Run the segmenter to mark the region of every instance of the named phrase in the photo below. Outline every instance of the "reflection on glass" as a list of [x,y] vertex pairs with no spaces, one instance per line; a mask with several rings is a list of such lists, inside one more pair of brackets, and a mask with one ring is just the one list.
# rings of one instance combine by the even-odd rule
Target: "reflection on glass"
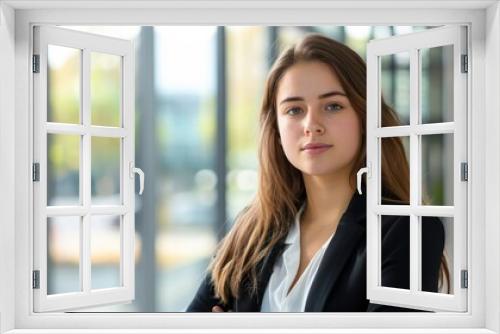
[[95,215],[91,217],[91,285],[92,289],[96,289],[109,288],[121,286],[120,262],[121,254],[121,217],[110,215]]
[[422,205],[453,205],[453,179],[454,175],[453,170],[453,134],[436,134],[434,135],[425,135],[421,136],[421,148],[422,155],[421,159],[422,167]]
[[111,126],[120,127],[121,92],[121,56],[92,52],[91,55],[91,116],[93,125]]
[[92,167],[91,174],[92,204],[121,204],[120,193],[120,180],[121,142],[121,138],[92,137],[91,142],[91,165]]
[[381,69],[380,78],[380,83],[382,96],[387,104],[394,110],[399,119],[400,125],[409,125],[410,109],[410,67],[409,52],[403,52],[392,55],[380,56]]
[[75,217],[66,216],[62,217],[52,217],[47,219],[47,294],[56,294],[81,291],[80,278],[80,227],[81,217]]
[[228,168],[226,191],[228,220],[233,223],[235,217],[250,201],[256,191],[257,149],[258,125],[258,117],[263,86],[268,66],[265,40],[266,36],[266,27],[258,26],[249,27],[228,27],[226,31],[228,56],[227,60],[228,78],[228,126],[227,130],[228,136],[228,151],[226,157]]
[[[435,292],[447,294],[453,294],[453,259],[454,255],[453,250],[453,218],[449,217],[421,217],[422,235],[422,291]],[[436,259],[434,254],[442,252],[446,260],[446,267],[441,263],[442,259]],[[441,235],[444,229],[444,253],[442,247],[441,240],[436,239],[436,235]],[[449,278],[450,284],[447,283]]]
[[420,88],[421,96],[421,123],[427,123],[448,122],[453,121],[453,64],[453,45],[422,49],[420,50],[421,64],[421,84]]
[[70,123],[80,123],[80,89],[81,75],[80,71],[81,65],[81,50],[72,48],[52,45],[48,45],[47,74],[47,121],[51,122]]
[[[390,183],[401,189],[407,194],[408,198],[396,198],[396,194],[392,194],[385,187],[381,187],[381,192],[382,204],[395,205],[409,205],[410,183],[410,168],[409,164],[410,154],[410,140],[408,136],[404,136],[402,137],[389,137],[381,138],[381,165],[380,169],[381,173],[381,183],[382,185]],[[399,160],[394,157],[404,156],[406,160]],[[389,170],[388,166],[396,167]]]
[[47,205],[51,206],[62,205],[71,205],[80,204],[79,189],[80,191],[79,180],[80,156],[80,135],[47,134]]
[[[382,241],[380,241],[381,247],[381,271],[382,275],[381,280],[381,286],[386,287],[405,289],[410,289],[410,216],[382,216],[380,216],[382,225],[381,234]],[[399,237],[397,246],[389,243],[384,244],[383,241],[389,230],[393,231],[396,230]],[[397,265],[397,274],[394,273],[394,265]],[[392,248],[388,248],[389,245],[393,246]]]

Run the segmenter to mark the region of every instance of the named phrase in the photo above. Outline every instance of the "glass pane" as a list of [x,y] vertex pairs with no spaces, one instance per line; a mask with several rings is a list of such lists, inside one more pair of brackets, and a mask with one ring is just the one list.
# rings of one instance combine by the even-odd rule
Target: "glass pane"
[[80,235],[81,217],[74,217],[67,216],[63,217],[52,217],[47,219],[47,294],[55,294],[81,291],[80,276]]
[[410,152],[410,145],[408,135],[403,137],[391,137],[381,138],[381,172],[381,204],[400,205],[409,205],[410,183],[410,168],[409,164]]
[[[409,52],[403,52],[392,55],[382,56],[380,58],[381,67],[380,80],[381,93],[386,104],[392,109],[399,120],[396,120],[396,122],[388,123],[382,118],[382,126],[409,125],[410,123],[410,67]],[[384,115],[384,111],[382,108],[382,115]]]
[[62,205],[71,205],[80,204],[80,184],[79,180],[80,158],[80,141],[81,136],[77,135],[47,134],[47,205],[51,206]]
[[[162,26],[154,29],[149,36],[155,43],[155,62],[157,69],[155,80],[155,110],[148,122],[141,122],[140,132],[144,143],[148,142],[148,136],[155,136],[158,147],[153,152],[151,160],[146,159],[149,148],[136,146],[138,156],[147,161],[157,161],[156,175],[150,177],[154,178],[155,189],[149,189],[156,204],[145,202],[138,214],[138,225],[156,223],[155,233],[143,240],[143,264],[155,264],[156,281],[155,304],[149,306],[156,311],[177,312],[185,310],[205,273],[206,266],[212,256],[217,240],[216,231],[224,231],[225,219],[217,219],[217,187],[218,179],[215,167],[216,138],[219,132],[228,131],[216,123],[217,33],[217,26]],[[149,273],[135,272],[146,282],[150,280]],[[186,76],[186,69],[195,74]]]
[[92,289],[108,288],[121,286],[120,270],[121,246],[121,216],[107,215],[96,215],[91,217],[91,283]]
[[91,142],[91,152],[92,169],[91,174],[92,204],[121,204],[120,191],[120,179],[121,171],[120,167],[121,155],[121,138],[92,137]]
[[48,45],[47,94],[47,121],[51,122],[70,123],[80,123],[81,74],[80,72],[81,64],[81,50],[77,49],[52,45]]
[[93,125],[111,126],[120,127],[121,95],[121,56],[92,52],[91,57],[91,116]]
[[[422,227],[422,291],[433,292],[437,292],[447,294],[453,294],[453,255],[453,217],[421,217]],[[442,254],[437,258],[436,254]],[[442,257],[445,258],[444,262]]]
[[381,286],[404,289],[410,289],[410,216],[381,216],[382,223],[381,244]]
[[434,135],[427,135],[421,136],[422,157],[421,161],[422,165],[422,205],[445,205],[452,206],[454,202],[453,199],[453,179],[454,175],[453,156],[453,134],[436,134]]
[[421,99],[421,123],[426,123],[449,122],[453,120],[453,45],[430,48],[420,50],[421,64],[421,85],[420,89]]
[[258,121],[260,102],[268,64],[266,38],[267,28],[261,26],[230,27],[226,29],[227,33],[228,103],[228,138],[227,142],[228,150],[226,158],[228,169],[226,191],[228,220],[233,223],[235,217],[250,201],[256,192],[257,180],[257,153]]

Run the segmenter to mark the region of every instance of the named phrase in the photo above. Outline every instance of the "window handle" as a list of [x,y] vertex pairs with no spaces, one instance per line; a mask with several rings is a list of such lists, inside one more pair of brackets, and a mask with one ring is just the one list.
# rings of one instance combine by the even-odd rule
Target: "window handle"
[[363,173],[365,173],[367,174],[367,178],[371,177],[371,163],[367,162],[367,167],[361,168],[357,173],[357,189],[359,194],[362,194],[361,185],[361,178]]
[[130,162],[129,164],[130,170],[130,178],[134,180],[135,174],[138,174],[140,183],[139,195],[142,195],[144,188],[144,181],[145,175],[143,171],[140,168],[134,167],[134,162]]

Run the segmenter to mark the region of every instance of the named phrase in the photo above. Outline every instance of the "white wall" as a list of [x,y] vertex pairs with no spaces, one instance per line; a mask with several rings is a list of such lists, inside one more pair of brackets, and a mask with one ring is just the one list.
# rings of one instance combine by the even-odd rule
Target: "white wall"
[[15,122],[14,101],[14,82],[6,78],[14,78],[15,59],[14,40],[15,14],[13,9],[0,1],[0,211],[1,215],[0,224],[0,266],[1,270],[0,275],[0,334],[14,327],[14,253],[14,241],[12,237],[14,233],[14,209],[15,175],[14,164],[15,160],[14,151]]
[[485,216],[486,222],[495,222],[491,224],[487,224],[485,249],[486,255],[491,254],[491,259],[497,263],[487,262],[485,276],[487,282],[486,286],[493,286],[485,293],[486,327],[498,333],[500,329],[499,316],[500,286],[498,285],[499,279],[500,247],[498,243],[500,232],[500,206],[498,202],[500,187],[499,169],[500,165],[500,118],[499,114],[500,106],[500,94],[496,89],[500,84],[500,49],[498,41],[500,37],[500,4],[493,4],[487,11],[485,48],[486,52],[485,72],[487,85],[486,86],[486,109],[493,112],[486,112],[486,130],[485,153],[489,163],[485,164],[486,190]]

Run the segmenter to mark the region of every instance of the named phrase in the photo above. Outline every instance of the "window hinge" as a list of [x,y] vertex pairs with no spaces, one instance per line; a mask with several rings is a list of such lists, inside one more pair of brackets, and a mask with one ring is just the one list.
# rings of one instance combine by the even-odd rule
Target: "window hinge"
[[40,181],[40,164],[38,163],[33,163],[32,172],[32,179],[35,183],[36,182]]
[[461,68],[461,72],[464,73],[468,73],[468,55],[462,55],[461,58],[462,65]]
[[32,274],[32,288],[35,289],[39,289],[40,287],[40,271],[38,270],[34,270]]
[[462,162],[461,165],[461,181],[468,181],[468,163],[466,162]]
[[39,73],[40,69],[40,56],[38,55],[33,55],[32,62],[32,69],[33,73]]
[[467,289],[468,287],[468,271],[466,270],[462,270],[461,273],[461,288]]

